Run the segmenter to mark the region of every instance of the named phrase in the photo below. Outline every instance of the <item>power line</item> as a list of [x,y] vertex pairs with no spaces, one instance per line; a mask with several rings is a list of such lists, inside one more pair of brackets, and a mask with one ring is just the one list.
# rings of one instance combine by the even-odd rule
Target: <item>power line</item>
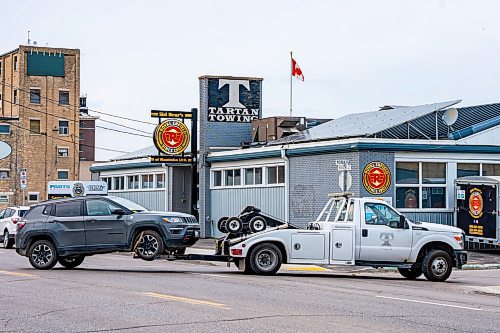
[[[19,104],[8,100],[4,100],[4,101],[13,105],[17,105],[23,108],[37,112],[41,113],[45,115],[49,115],[56,118],[60,119],[60,116],[47,112]],[[97,127],[107,130],[118,132],[126,134],[139,136],[150,137],[150,136],[141,135],[141,134],[127,132],[109,128],[106,127],[96,126]],[[146,133],[149,133],[144,131],[135,129],[124,125],[120,125],[127,128]],[[76,123],[78,121],[71,119],[64,119],[71,122],[75,122]],[[116,124],[117,123],[111,122],[112,123]]]
[[133,128],[134,127],[131,127],[117,123],[108,120],[100,119],[101,118],[97,119],[97,120],[109,123],[120,126],[126,128],[130,129],[143,133],[148,134],[152,134],[149,132],[145,131]]
[[[148,122],[130,118],[111,114],[105,112],[92,109],[87,109],[90,111],[101,114],[107,115],[109,116],[118,118],[135,122],[147,124],[156,126],[158,124],[154,123]],[[40,96],[40,98],[42,98],[55,104],[56,103],[60,106],[66,109],[70,109],[70,111],[75,111],[71,109],[71,107],[79,109],[80,107],[79,105],[77,106],[69,104],[65,105],[59,105],[59,101],[50,98],[45,96]],[[32,93],[29,91],[5,82],[1,82],[0,84],[3,84],[15,89],[22,91],[28,94]]]
[[133,135],[142,137],[151,138],[151,136],[150,135],[146,135],[135,133],[131,133],[115,129],[105,127],[96,125],[95,127],[111,131]]
[[[66,140],[64,139],[59,137],[55,137],[47,134],[48,133],[37,132],[27,128],[11,123],[10,125],[29,132],[32,133],[46,136],[50,138],[73,144],[79,144],[75,141]],[[129,152],[117,150],[106,148],[89,145],[80,143],[80,145],[97,149],[114,152],[123,153],[129,153]]]

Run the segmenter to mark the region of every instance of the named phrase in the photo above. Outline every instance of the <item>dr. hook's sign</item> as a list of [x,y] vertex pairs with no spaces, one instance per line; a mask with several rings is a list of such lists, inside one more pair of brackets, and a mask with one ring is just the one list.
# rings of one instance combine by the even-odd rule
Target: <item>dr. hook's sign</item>
[[224,79],[214,79],[209,80],[208,117],[208,121],[213,122],[228,122],[249,123],[253,120],[258,119],[260,114],[260,105],[261,93],[260,82],[256,80]]

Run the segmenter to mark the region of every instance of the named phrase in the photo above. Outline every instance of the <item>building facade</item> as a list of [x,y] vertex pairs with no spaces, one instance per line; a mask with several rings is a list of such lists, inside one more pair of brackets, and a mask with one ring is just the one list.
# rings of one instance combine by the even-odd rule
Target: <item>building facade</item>
[[[0,133],[0,139],[11,147],[12,153],[0,160],[0,203],[2,207],[9,205],[31,204],[47,198],[47,182],[53,180],[78,180],[79,168],[79,113],[80,79],[80,52],[76,49],[37,47],[27,45],[0,55]],[[26,169],[26,189],[22,190],[20,171]]]

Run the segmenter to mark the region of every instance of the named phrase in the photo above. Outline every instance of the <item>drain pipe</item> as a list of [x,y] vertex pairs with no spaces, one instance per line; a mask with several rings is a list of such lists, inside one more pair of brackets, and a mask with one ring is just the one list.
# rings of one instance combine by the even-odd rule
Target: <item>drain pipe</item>
[[289,159],[286,154],[287,148],[284,147],[286,146],[282,146],[281,149],[281,157],[284,161],[285,162],[284,169],[285,180],[284,195],[284,207],[285,205],[284,219],[288,224],[289,220],[289,184],[290,180],[289,173]]

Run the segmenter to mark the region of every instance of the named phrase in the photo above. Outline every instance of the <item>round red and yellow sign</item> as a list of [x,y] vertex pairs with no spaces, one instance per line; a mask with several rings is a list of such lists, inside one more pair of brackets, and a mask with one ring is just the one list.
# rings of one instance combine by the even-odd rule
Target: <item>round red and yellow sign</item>
[[190,135],[188,127],[180,120],[165,120],[155,128],[153,140],[154,140],[154,143],[158,150],[168,155],[174,155],[183,153],[187,148],[190,141]]
[[469,202],[469,212],[472,217],[477,219],[481,217],[483,214],[483,200],[482,195],[480,190],[476,188],[472,188],[470,193]]
[[363,184],[366,190],[371,194],[379,195],[385,193],[388,189],[391,183],[391,174],[389,169],[385,163],[379,161],[375,161],[367,164],[364,168],[362,177],[363,179]]

